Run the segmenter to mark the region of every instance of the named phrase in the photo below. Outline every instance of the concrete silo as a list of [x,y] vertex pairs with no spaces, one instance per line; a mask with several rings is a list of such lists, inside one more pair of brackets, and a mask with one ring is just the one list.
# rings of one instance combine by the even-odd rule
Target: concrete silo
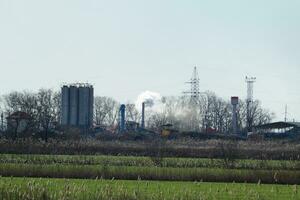
[[72,85],[62,86],[62,112],[61,117],[62,115],[61,125],[74,126],[85,130],[91,128],[93,124],[93,112],[94,96],[93,87],[88,84],[70,84]]
[[79,89],[79,126],[83,128],[90,127],[91,125],[91,119],[92,117],[90,113],[91,107],[94,107],[90,104],[91,102],[90,87],[82,86],[80,86]]
[[93,125],[94,113],[94,90],[93,86],[90,86],[89,89],[90,89],[89,96],[90,94],[89,99],[89,125],[91,126]]
[[69,87],[67,86],[63,86],[61,90],[61,112],[62,110],[61,119],[61,124],[64,125],[69,125],[70,118],[69,117]]
[[73,85],[71,85],[70,88],[70,113],[69,111],[70,119],[70,125],[73,126],[77,126],[78,124],[78,105],[79,107],[78,98],[79,100],[78,95],[78,87],[77,87]]

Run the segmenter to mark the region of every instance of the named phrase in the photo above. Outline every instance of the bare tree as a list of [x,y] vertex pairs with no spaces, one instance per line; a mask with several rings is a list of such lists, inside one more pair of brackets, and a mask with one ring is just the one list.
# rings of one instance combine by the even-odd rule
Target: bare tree
[[[238,119],[240,126],[244,127],[245,132],[247,130],[248,130],[247,124],[251,124],[254,126],[260,125],[263,124],[268,123],[274,118],[274,114],[267,110],[262,108],[261,105],[261,103],[257,100],[255,100],[250,107],[249,112],[249,118],[247,118],[247,105],[245,101],[240,101],[240,103],[238,111]],[[248,123],[247,121],[248,119]]]
[[39,130],[43,133],[44,133],[42,137],[46,142],[48,139],[49,130],[54,123],[57,119],[59,114],[59,105],[57,105],[57,97],[58,95],[53,91],[49,89],[40,89],[38,93],[37,94],[37,121]]
[[32,116],[35,116],[37,112],[36,107],[37,109],[37,102],[36,95],[33,93],[25,91],[21,92],[12,92],[5,96],[4,97],[6,112],[9,113],[20,111],[26,112],[28,114]]
[[[229,101],[230,100],[226,101],[218,96],[212,92],[207,91],[201,95],[198,104],[191,104],[190,98],[182,97],[164,97],[164,101],[161,110],[158,112],[153,112],[149,119],[152,127],[166,123],[170,123],[174,125],[174,127],[180,130],[198,130],[202,129],[203,132],[208,132],[209,129],[213,130],[219,133],[232,133],[232,106]],[[259,101],[255,101],[251,109],[251,120],[253,120],[253,125],[257,125],[270,122],[273,116],[273,114],[266,110],[261,107]],[[238,123],[241,131],[245,130],[247,122],[246,111],[246,104],[244,101],[240,101],[238,112]]]
[[117,119],[117,116],[119,107],[119,103],[113,99],[109,97],[98,97],[100,96],[94,98],[96,99],[94,100],[95,104],[95,118],[96,124],[101,125],[106,125],[110,126],[114,125]]
[[27,114],[31,117],[30,123],[31,129],[39,132],[41,131],[45,133],[43,137],[47,142],[48,136],[49,128],[55,121],[59,120],[60,104],[60,94],[51,90],[47,89],[40,89],[38,93],[34,93],[25,91],[21,92],[12,92],[4,96],[4,103],[6,115],[8,116],[13,113],[19,111],[25,112]]
[[[37,99],[35,94],[30,92],[24,91],[22,92],[12,92],[4,96],[4,104],[6,116],[8,116],[13,113],[19,111],[25,112],[26,114],[30,116],[30,120],[27,123],[27,127],[31,127],[26,129],[28,129],[33,130],[36,124],[37,108]],[[16,139],[18,135],[18,131],[21,119],[17,118],[13,120],[15,121],[13,133],[13,138]]]
[[126,110],[131,121],[138,122],[141,120],[141,114],[137,109],[135,105],[136,104],[129,103],[127,104],[126,105]]

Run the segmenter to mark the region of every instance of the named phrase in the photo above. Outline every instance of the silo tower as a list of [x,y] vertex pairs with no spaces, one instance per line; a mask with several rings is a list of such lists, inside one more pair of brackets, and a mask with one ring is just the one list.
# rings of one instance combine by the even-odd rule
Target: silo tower
[[77,83],[73,84],[65,85],[61,88],[61,105],[62,109],[61,116],[61,125],[66,126],[76,127],[81,129],[86,130],[91,128],[93,124],[93,114],[94,94],[94,90],[92,85],[85,83]]

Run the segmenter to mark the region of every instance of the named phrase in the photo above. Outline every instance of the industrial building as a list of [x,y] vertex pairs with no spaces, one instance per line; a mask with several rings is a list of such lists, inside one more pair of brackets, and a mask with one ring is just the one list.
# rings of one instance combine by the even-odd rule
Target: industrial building
[[121,104],[119,111],[118,122],[118,129],[119,133],[123,133],[129,131],[133,131],[144,130],[145,128],[145,104],[143,101],[142,106],[142,113],[141,128],[139,123],[134,121],[127,121],[126,118],[126,106],[125,104]]
[[88,84],[84,84],[80,83],[81,84],[76,84],[64,85],[61,90],[61,104],[62,108],[61,117],[61,125],[65,126],[69,126],[76,127],[83,129],[88,129],[92,127],[93,123],[93,118],[94,90],[92,85]]
[[264,125],[257,126],[253,129],[255,129],[255,132],[259,133],[282,134],[287,134],[292,133],[299,134],[300,132],[300,122],[273,122],[275,123],[262,124]]

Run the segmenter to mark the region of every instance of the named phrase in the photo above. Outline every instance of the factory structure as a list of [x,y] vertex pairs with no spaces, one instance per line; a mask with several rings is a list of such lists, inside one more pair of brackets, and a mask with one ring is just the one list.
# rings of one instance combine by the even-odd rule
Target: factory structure
[[141,123],[141,127],[139,123],[132,121],[127,121],[126,118],[126,106],[125,104],[121,104],[119,111],[118,122],[118,131],[119,133],[123,133],[127,131],[134,131],[141,130],[145,130],[145,102],[143,102],[142,105],[142,110]]
[[[94,89],[92,85],[87,83],[76,83],[74,84],[63,85],[61,89],[61,125],[64,127],[74,127],[78,128],[82,130],[89,130],[95,127],[93,125],[94,107]],[[121,104],[119,109],[116,132],[123,133],[128,131],[143,130],[145,129],[145,103],[143,101],[141,111],[141,122],[139,123],[131,121],[126,120],[126,104]],[[193,73],[193,75],[190,82],[188,82],[191,86],[191,91],[184,93],[189,94],[193,105],[198,104],[200,95],[199,79],[197,69],[195,66]],[[234,134],[238,134],[237,109],[239,102],[239,98],[235,96],[231,98],[232,109],[232,130]],[[248,84],[247,112],[251,106],[253,93],[253,87],[254,79],[245,78]]]
[[[87,83],[78,83],[74,84],[63,85],[61,89],[61,123],[62,127],[74,127],[87,132],[92,130],[95,131],[99,125],[94,125],[94,89],[92,85]],[[127,109],[125,104],[121,104],[119,109],[115,115],[117,123],[108,129],[113,133],[124,133],[134,131],[148,131],[145,127],[145,108],[148,104],[146,102],[142,102],[141,109],[141,118],[139,122],[135,121],[130,121],[128,120],[131,113],[130,109]],[[246,77],[247,88],[246,109],[246,122],[247,134],[251,134],[254,132],[264,131],[264,129],[278,128],[282,123],[256,127],[253,124],[253,120],[250,115],[253,102],[253,85],[256,80],[256,77]],[[189,95],[191,105],[196,106],[200,103],[200,96],[201,94],[199,84],[199,78],[196,66],[191,79],[188,83],[190,84],[190,91],[184,93]],[[239,127],[238,118],[240,100],[238,96],[232,96],[231,99],[232,111],[231,126],[231,130],[233,134],[237,135],[241,133],[241,127]],[[290,130],[298,130],[299,124],[296,125],[292,124],[284,124],[282,130],[287,130],[286,127],[291,127]],[[171,128],[165,128],[168,126],[163,126],[163,130],[168,130]],[[126,115],[128,111],[129,115]],[[108,127],[104,127],[104,129]]]
[[[256,77],[246,77],[247,89],[247,96],[245,100],[246,104],[237,96],[232,96],[230,101],[226,102],[226,124],[224,129],[223,125],[224,121],[221,121],[221,129],[218,124],[208,120],[204,121],[195,117],[203,113],[197,112],[197,106],[201,106],[202,100],[205,104],[205,93],[200,92],[200,82],[196,66],[193,72],[192,78],[186,83],[190,84],[190,89],[182,93],[188,95],[184,102],[188,112],[187,119],[184,125],[179,124],[177,121],[169,118],[162,120],[159,125],[153,124],[152,114],[150,108],[153,104],[144,98],[139,98],[138,104],[113,104],[113,108],[108,107],[110,112],[108,121],[95,120],[100,117],[96,114],[94,120],[94,88],[92,84],[84,83],[64,84],[61,88],[61,99],[55,106],[60,106],[60,108],[56,108],[55,119],[50,120],[48,130],[57,133],[64,133],[64,131],[74,132],[84,134],[91,134],[88,136],[97,136],[98,133],[111,133],[115,134],[138,133],[157,133],[166,136],[170,135],[178,130],[202,133],[217,134],[223,133],[256,138],[256,135],[263,135],[267,137],[284,137],[300,133],[300,123],[294,121],[292,122],[287,121],[287,105],[285,108],[285,119],[283,123],[282,121],[271,123],[267,123],[254,121],[254,111],[253,86],[256,81]],[[22,133],[33,130],[36,131],[42,131],[41,122],[37,122],[39,118],[35,119],[36,116],[29,113],[23,110],[16,110],[5,117],[4,113],[0,114],[0,134],[7,132]],[[145,121],[145,115],[149,115],[147,118],[147,127]],[[231,102],[230,111],[227,107]],[[97,100],[97,107],[101,106]],[[137,109],[132,107],[138,105]],[[103,116],[108,115],[106,112]]]
[[61,89],[61,105],[62,109],[61,118],[61,125],[68,127],[76,127],[82,129],[88,129],[92,128],[93,124],[93,120],[94,98],[94,89],[92,85],[85,83],[80,83],[78,84],[74,84],[64,85]]

